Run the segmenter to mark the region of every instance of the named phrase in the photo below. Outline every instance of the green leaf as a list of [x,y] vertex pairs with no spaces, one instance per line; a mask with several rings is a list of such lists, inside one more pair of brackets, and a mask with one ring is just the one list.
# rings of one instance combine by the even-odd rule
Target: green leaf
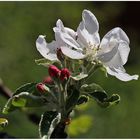
[[98,85],[94,83],[93,83],[89,85],[86,84],[81,87],[80,90],[81,93],[87,95],[92,98],[96,100],[98,104],[102,107],[108,107],[112,105],[118,104],[120,100],[120,96],[118,94],[114,94],[110,97],[108,97],[107,93]]
[[39,107],[47,105],[48,101],[43,97],[41,96],[36,96],[32,95],[27,92],[23,92],[18,95],[15,95],[12,99],[12,104],[17,107]]
[[59,123],[60,119],[60,114],[57,113],[59,112],[50,111],[48,111],[44,113],[41,117],[41,119],[39,125],[39,133],[41,138],[50,138],[51,135],[56,125]]
[[88,102],[89,99],[88,96],[84,95],[81,95],[77,102],[77,106],[78,105]]
[[58,61],[51,61],[44,58],[36,60],[35,59],[35,63],[38,65],[42,65],[46,67],[48,67],[48,66],[53,64],[56,63],[61,63]]
[[80,94],[79,90],[78,90],[73,86],[70,87],[71,90],[69,91],[68,92],[69,95],[66,101],[66,109],[67,113],[72,110],[75,105],[76,105]]
[[13,97],[12,103],[14,106],[19,107],[25,107],[26,103],[26,100],[22,98],[16,97],[14,99]]
[[8,114],[8,113],[13,111],[17,109],[17,107],[13,106],[12,102],[12,98],[10,98],[5,105],[2,111],[3,114]]
[[86,84],[84,85],[80,88],[80,92],[83,94],[86,94],[91,97],[95,99],[100,102],[101,102],[105,101],[103,100],[107,98],[107,94],[102,88],[102,87],[94,83],[93,83],[89,85]]
[[110,106],[118,104],[120,101],[120,96],[118,94],[114,94],[109,98],[104,101],[105,102],[100,103],[99,102],[100,106],[105,107],[110,107]]
[[8,120],[4,118],[0,118],[0,130],[1,130],[6,126],[8,125]]
[[87,77],[88,75],[89,74],[80,73],[79,75],[75,76],[71,76],[71,78],[77,81],[78,81]]
[[38,83],[27,83],[23,85],[18,88],[13,95],[17,95],[21,93],[22,92],[27,92],[31,93],[35,95],[41,95],[37,92],[36,88],[36,84]]
[[3,112],[4,114],[8,114],[8,113],[17,109],[25,107],[28,108],[44,107],[45,107],[46,110],[50,111],[56,109],[57,109],[57,104],[53,102],[49,102],[44,96],[36,96],[29,94],[31,93],[25,92],[23,92],[19,94],[14,96],[8,100],[8,101],[5,106],[4,105]]

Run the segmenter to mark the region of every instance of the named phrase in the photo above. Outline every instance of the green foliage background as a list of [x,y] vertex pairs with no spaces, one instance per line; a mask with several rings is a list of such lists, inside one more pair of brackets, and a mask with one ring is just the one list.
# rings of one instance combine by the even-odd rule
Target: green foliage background
[[[128,73],[133,74],[140,74],[140,63],[139,59],[140,49],[139,45],[140,27],[139,14],[140,2],[46,2],[22,2],[0,2],[0,75],[6,86],[13,91],[23,83],[41,81],[47,74],[47,69],[41,66],[35,64],[34,60],[38,58],[42,58],[36,49],[35,44],[37,37],[41,34],[45,35],[48,42],[54,39],[53,28],[56,22],[59,17],[64,23],[64,25],[76,30],[78,25],[81,20],[81,14],[84,8],[93,12],[99,21],[101,38],[110,30],[115,27],[119,26],[126,32],[129,37],[131,42],[130,46],[131,50],[128,62],[125,67]],[[140,95],[140,80],[127,82],[122,82],[113,77],[109,76],[107,79],[102,72],[97,72],[96,76],[94,76],[95,82],[99,84],[109,93],[118,93],[121,97],[121,101],[119,105],[106,109],[102,109],[93,102],[90,101],[88,105],[84,105],[76,109],[75,114],[75,118],[68,129],[71,137],[78,138],[140,138],[140,111],[139,107]],[[9,121],[9,125],[2,131],[18,138],[34,138],[38,137],[38,126],[28,119],[27,115],[33,112],[37,114],[40,118],[41,110],[29,110],[29,112],[25,111],[26,112],[17,111],[5,116]],[[1,94],[0,99],[0,107],[2,108],[6,101],[6,100]],[[4,116],[1,113],[0,116]]]

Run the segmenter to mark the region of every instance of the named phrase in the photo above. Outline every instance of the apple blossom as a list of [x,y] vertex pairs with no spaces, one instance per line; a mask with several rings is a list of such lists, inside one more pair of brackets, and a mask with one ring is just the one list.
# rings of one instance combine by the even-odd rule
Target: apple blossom
[[[134,79],[137,80],[139,75],[135,75],[131,76],[129,74],[128,75],[123,67],[123,66],[127,61],[130,50],[129,45],[129,40],[126,34],[122,29],[118,27],[113,29],[110,31],[105,35],[100,44],[100,38],[98,33],[99,27],[99,26],[98,22],[96,18],[90,11],[86,10],[84,10],[82,14],[82,21],[79,25],[77,29],[77,38],[75,39],[68,34],[63,32],[62,33],[60,29],[59,31],[59,35],[60,37],[67,45],[61,47],[62,52],[67,56],[73,59],[81,59],[85,58],[91,60],[89,61],[97,60],[102,62],[106,68],[108,73],[109,74],[114,76],[119,79],[123,81],[129,81]],[[59,30],[55,31],[58,32],[58,31]]]

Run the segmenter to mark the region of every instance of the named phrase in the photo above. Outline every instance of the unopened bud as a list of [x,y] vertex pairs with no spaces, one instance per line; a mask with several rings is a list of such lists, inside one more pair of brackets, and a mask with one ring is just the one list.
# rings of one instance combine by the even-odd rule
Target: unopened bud
[[51,77],[49,76],[48,76],[43,79],[43,83],[46,84],[52,85],[54,83]]
[[70,77],[70,73],[68,69],[67,68],[63,68],[61,71],[60,78],[62,81],[65,80],[66,80]]
[[54,65],[50,65],[48,69],[49,75],[53,78],[58,78],[60,76],[60,72],[62,72]]
[[44,92],[46,91],[45,86],[43,83],[38,83],[36,86],[37,89],[39,90],[37,91]]

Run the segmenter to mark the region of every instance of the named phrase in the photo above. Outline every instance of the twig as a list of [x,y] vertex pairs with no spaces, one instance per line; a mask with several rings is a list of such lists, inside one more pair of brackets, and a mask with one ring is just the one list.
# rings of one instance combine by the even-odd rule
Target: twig
[[8,99],[12,96],[12,93],[10,89],[4,85],[3,81],[0,79],[0,94],[1,94]]

